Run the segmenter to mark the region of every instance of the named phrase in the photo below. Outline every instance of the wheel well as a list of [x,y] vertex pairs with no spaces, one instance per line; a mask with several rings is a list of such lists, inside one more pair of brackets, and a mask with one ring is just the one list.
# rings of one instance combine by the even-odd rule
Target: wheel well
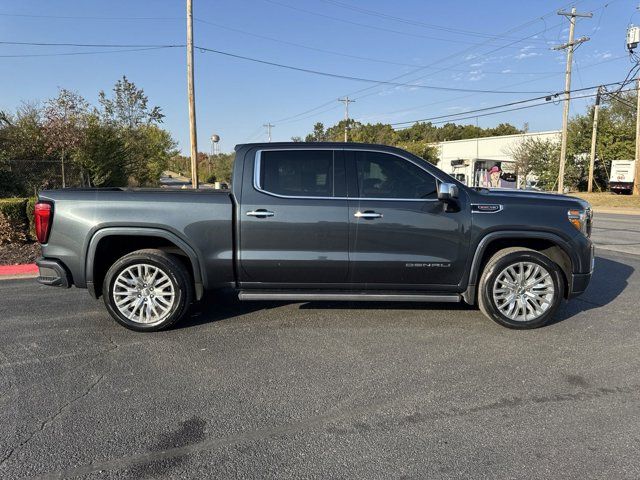
[[170,241],[161,237],[151,236],[123,235],[111,235],[101,239],[96,247],[93,262],[93,281],[96,297],[99,297],[102,293],[102,286],[106,273],[113,263],[123,256],[138,250],[145,249],[157,249],[177,256],[185,266],[191,277],[191,281],[194,282],[194,276],[193,267],[187,253]]
[[484,250],[478,271],[478,276],[480,276],[490,258],[497,252],[506,248],[519,247],[528,248],[539,252],[547,256],[554,262],[559,265],[563,274],[565,297],[569,291],[569,279],[572,273],[572,264],[571,259],[567,253],[559,246],[551,240],[532,238],[510,238],[508,239],[497,239],[491,242]]

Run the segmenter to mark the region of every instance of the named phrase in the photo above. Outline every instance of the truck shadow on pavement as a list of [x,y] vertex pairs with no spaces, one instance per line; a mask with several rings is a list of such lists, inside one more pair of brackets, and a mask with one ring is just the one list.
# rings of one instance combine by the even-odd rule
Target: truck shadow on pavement
[[[556,314],[556,318],[551,324],[559,323],[591,309],[604,307],[614,301],[627,287],[629,278],[635,269],[628,264],[602,257],[596,257],[594,274],[587,291],[582,295],[563,304]],[[221,292],[211,292],[200,302],[192,308],[191,315],[173,328],[177,329],[187,328],[233,318],[259,311],[277,308],[296,302],[241,302],[231,290]],[[317,302],[301,302],[299,310],[338,310],[342,309],[369,310],[387,309],[394,310],[419,310],[436,312],[441,310],[454,311],[469,311],[478,310],[478,315],[482,315],[476,307],[462,303],[371,302]]]
[[558,311],[554,323],[560,322],[586,311],[603,307],[613,302],[625,289],[628,285],[628,280],[635,270],[632,266],[612,259],[596,256],[595,261],[595,266],[592,279],[586,291],[581,295],[565,303]]

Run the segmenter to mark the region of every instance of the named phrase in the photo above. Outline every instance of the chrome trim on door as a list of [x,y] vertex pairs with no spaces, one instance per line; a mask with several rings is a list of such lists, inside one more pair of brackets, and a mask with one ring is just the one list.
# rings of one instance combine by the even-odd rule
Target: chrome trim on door
[[274,212],[269,211],[265,210],[253,210],[255,211],[250,211],[246,212],[247,217],[248,216],[259,217],[272,217],[275,215]]
[[375,212],[362,212],[358,211],[354,213],[354,217],[367,219],[382,218],[383,214]]

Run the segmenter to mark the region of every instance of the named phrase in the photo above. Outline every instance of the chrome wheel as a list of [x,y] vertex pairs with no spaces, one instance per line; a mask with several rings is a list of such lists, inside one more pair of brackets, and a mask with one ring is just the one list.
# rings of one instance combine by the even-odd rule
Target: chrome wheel
[[506,267],[498,274],[494,283],[492,293],[494,302],[500,313],[512,320],[525,322],[535,320],[542,316],[554,303],[555,289],[552,277],[545,267],[533,262],[519,262]]
[[153,325],[161,322],[170,315],[176,299],[176,294],[173,283],[166,273],[159,268],[153,265],[141,263],[129,266],[121,272],[116,278],[113,285],[113,303],[122,315],[131,321],[147,325]]

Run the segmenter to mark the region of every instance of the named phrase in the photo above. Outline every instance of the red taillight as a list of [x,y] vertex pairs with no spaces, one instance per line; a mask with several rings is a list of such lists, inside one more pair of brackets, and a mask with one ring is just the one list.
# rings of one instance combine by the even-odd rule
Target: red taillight
[[47,203],[36,203],[34,210],[34,216],[36,235],[38,242],[42,244],[46,243],[48,239],[52,217],[52,206]]

